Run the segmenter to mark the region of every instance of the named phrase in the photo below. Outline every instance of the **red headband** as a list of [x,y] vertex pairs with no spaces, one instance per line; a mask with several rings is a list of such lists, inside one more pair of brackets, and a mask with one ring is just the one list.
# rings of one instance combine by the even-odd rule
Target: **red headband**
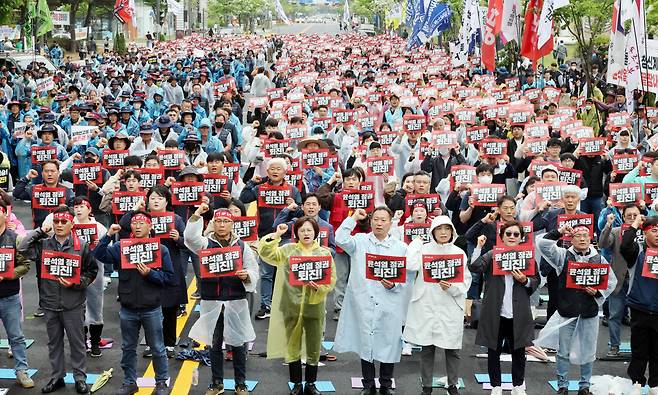
[[84,205],[90,210],[92,210],[91,204],[86,200],[82,200],[80,204],[83,205]]
[[423,203],[422,202],[418,202],[413,205],[413,209],[419,208],[423,208],[423,209],[427,210],[427,206]]
[[590,232],[589,227],[588,227],[584,225],[578,225],[574,227],[572,233],[578,233],[584,231],[588,233],[589,234]]
[[150,225],[151,225],[152,222],[150,218],[143,214],[137,214],[133,216],[131,220],[131,224],[135,223],[136,222],[144,222]]
[[0,212],[5,213],[5,215],[7,211],[6,211],[5,207],[0,206]]
[[225,209],[219,209],[214,212],[213,220],[214,219],[218,219],[222,218],[227,219],[234,222],[234,218],[232,214],[229,210]]
[[643,232],[647,232],[652,230],[654,228],[658,228],[658,225],[654,224],[652,225],[648,225],[643,227],[642,230]]
[[59,212],[53,214],[53,220],[59,220],[63,219],[68,221],[73,222],[73,216],[68,212]]

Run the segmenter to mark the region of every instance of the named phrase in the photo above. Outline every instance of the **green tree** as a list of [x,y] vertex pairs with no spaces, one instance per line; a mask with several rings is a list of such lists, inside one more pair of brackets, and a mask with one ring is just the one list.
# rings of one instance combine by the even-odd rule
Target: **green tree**
[[24,4],[23,0],[2,0],[0,3],[0,24],[16,24],[17,19],[16,16],[20,14],[21,9]]
[[264,0],[212,0],[209,4],[209,23],[212,24],[216,23],[220,25],[226,25],[232,16],[237,17],[241,25],[247,30],[251,30],[252,18],[263,14],[269,10],[273,11],[274,7],[272,2]]

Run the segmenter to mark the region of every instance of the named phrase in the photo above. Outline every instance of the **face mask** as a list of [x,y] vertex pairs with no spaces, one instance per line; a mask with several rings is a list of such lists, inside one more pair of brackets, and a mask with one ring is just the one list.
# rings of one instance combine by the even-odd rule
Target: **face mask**
[[224,125],[224,123],[222,122],[215,122],[215,126],[216,128],[221,129]]
[[591,106],[587,106],[584,108],[588,111],[591,110],[592,107]]
[[478,179],[481,184],[491,184],[493,179],[492,176],[479,176]]
[[196,144],[194,143],[186,143],[185,145],[185,149],[189,151],[194,151],[196,147]]
[[85,157],[84,162],[87,163],[94,163],[96,162],[94,158],[92,157]]

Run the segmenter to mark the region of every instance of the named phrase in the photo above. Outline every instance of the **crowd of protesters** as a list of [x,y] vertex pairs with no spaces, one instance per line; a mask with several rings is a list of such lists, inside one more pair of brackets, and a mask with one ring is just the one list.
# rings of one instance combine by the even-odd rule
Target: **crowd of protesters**
[[[407,51],[401,38],[321,35],[193,37],[132,48],[128,54],[96,53],[81,65],[63,61],[58,53],[55,73],[40,64],[0,70],[0,242],[1,246],[0,317],[7,331],[20,386],[32,387],[20,320],[22,291],[19,279],[35,267],[39,306],[24,306],[45,320],[52,374],[42,393],[65,387],[64,333],[68,338],[76,392],[87,393],[85,357],[102,357],[103,303],[117,303],[104,292],[118,271],[123,382],[118,395],[138,392],[136,360],[140,327],[144,328],[148,346],[142,354],[153,359],[157,394],[168,394],[169,359],[175,355],[177,317],[185,313],[188,286],[195,283],[192,299],[201,299],[201,316],[191,331],[208,344],[211,366],[207,395],[224,393],[223,359],[233,359],[236,394],[246,394],[246,344],[256,339],[251,319],[268,320],[267,355],[288,363],[292,395],[320,395],[316,384],[326,317],[338,322],[334,351],[357,353],[361,361],[363,394],[393,394],[394,366],[417,345],[421,348],[419,393],[432,394],[436,350],[444,349],[447,375],[444,392],[459,395],[460,356],[465,328],[477,329],[476,344],[486,348],[492,395],[502,395],[501,352],[512,355],[512,395],[526,395],[525,356],[555,354],[558,394],[569,394],[569,365],[579,366],[578,395],[589,395],[602,309],[609,334],[608,359],[620,357],[622,324],[631,324],[629,376],[635,395],[648,383],[650,395],[658,394],[658,113],[654,94],[635,92],[632,98],[606,83],[597,65],[589,82],[578,65],[560,52],[559,63],[535,71],[527,64],[512,72],[500,66],[494,74],[483,73],[475,56],[466,67],[452,68],[450,54],[438,48]],[[22,224],[10,209],[16,198],[31,203],[32,220]],[[548,294],[545,320],[538,308]],[[195,276],[186,279],[190,262]]]

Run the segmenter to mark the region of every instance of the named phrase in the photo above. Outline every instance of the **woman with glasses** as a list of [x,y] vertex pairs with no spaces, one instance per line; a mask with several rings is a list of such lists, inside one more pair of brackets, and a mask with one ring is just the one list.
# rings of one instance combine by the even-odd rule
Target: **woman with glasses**
[[[488,372],[492,388],[491,395],[502,395],[500,357],[504,339],[511,350],[512,360],[512,374],[513,388],[512,395],[525,395],[524,379],[525,371],[525,346],[531,346],[534,338],[534,323],[530,307],[530,295],[536,290],[540,282],[539,271],[536,267],[534,276],[526,276],[517,269],[506,275],[493,275],[493,249],[481,256],[482,249],[486,242],[486,236],[480,236],[472,255],[471,262],[468,266],[471,271],[484,274],[485,286],[482,310],[475,343],[488,348]],[[499,234],[503,245],[511,247],[520,245],[525,235],[521,224],[515,220],[501,224]]]

